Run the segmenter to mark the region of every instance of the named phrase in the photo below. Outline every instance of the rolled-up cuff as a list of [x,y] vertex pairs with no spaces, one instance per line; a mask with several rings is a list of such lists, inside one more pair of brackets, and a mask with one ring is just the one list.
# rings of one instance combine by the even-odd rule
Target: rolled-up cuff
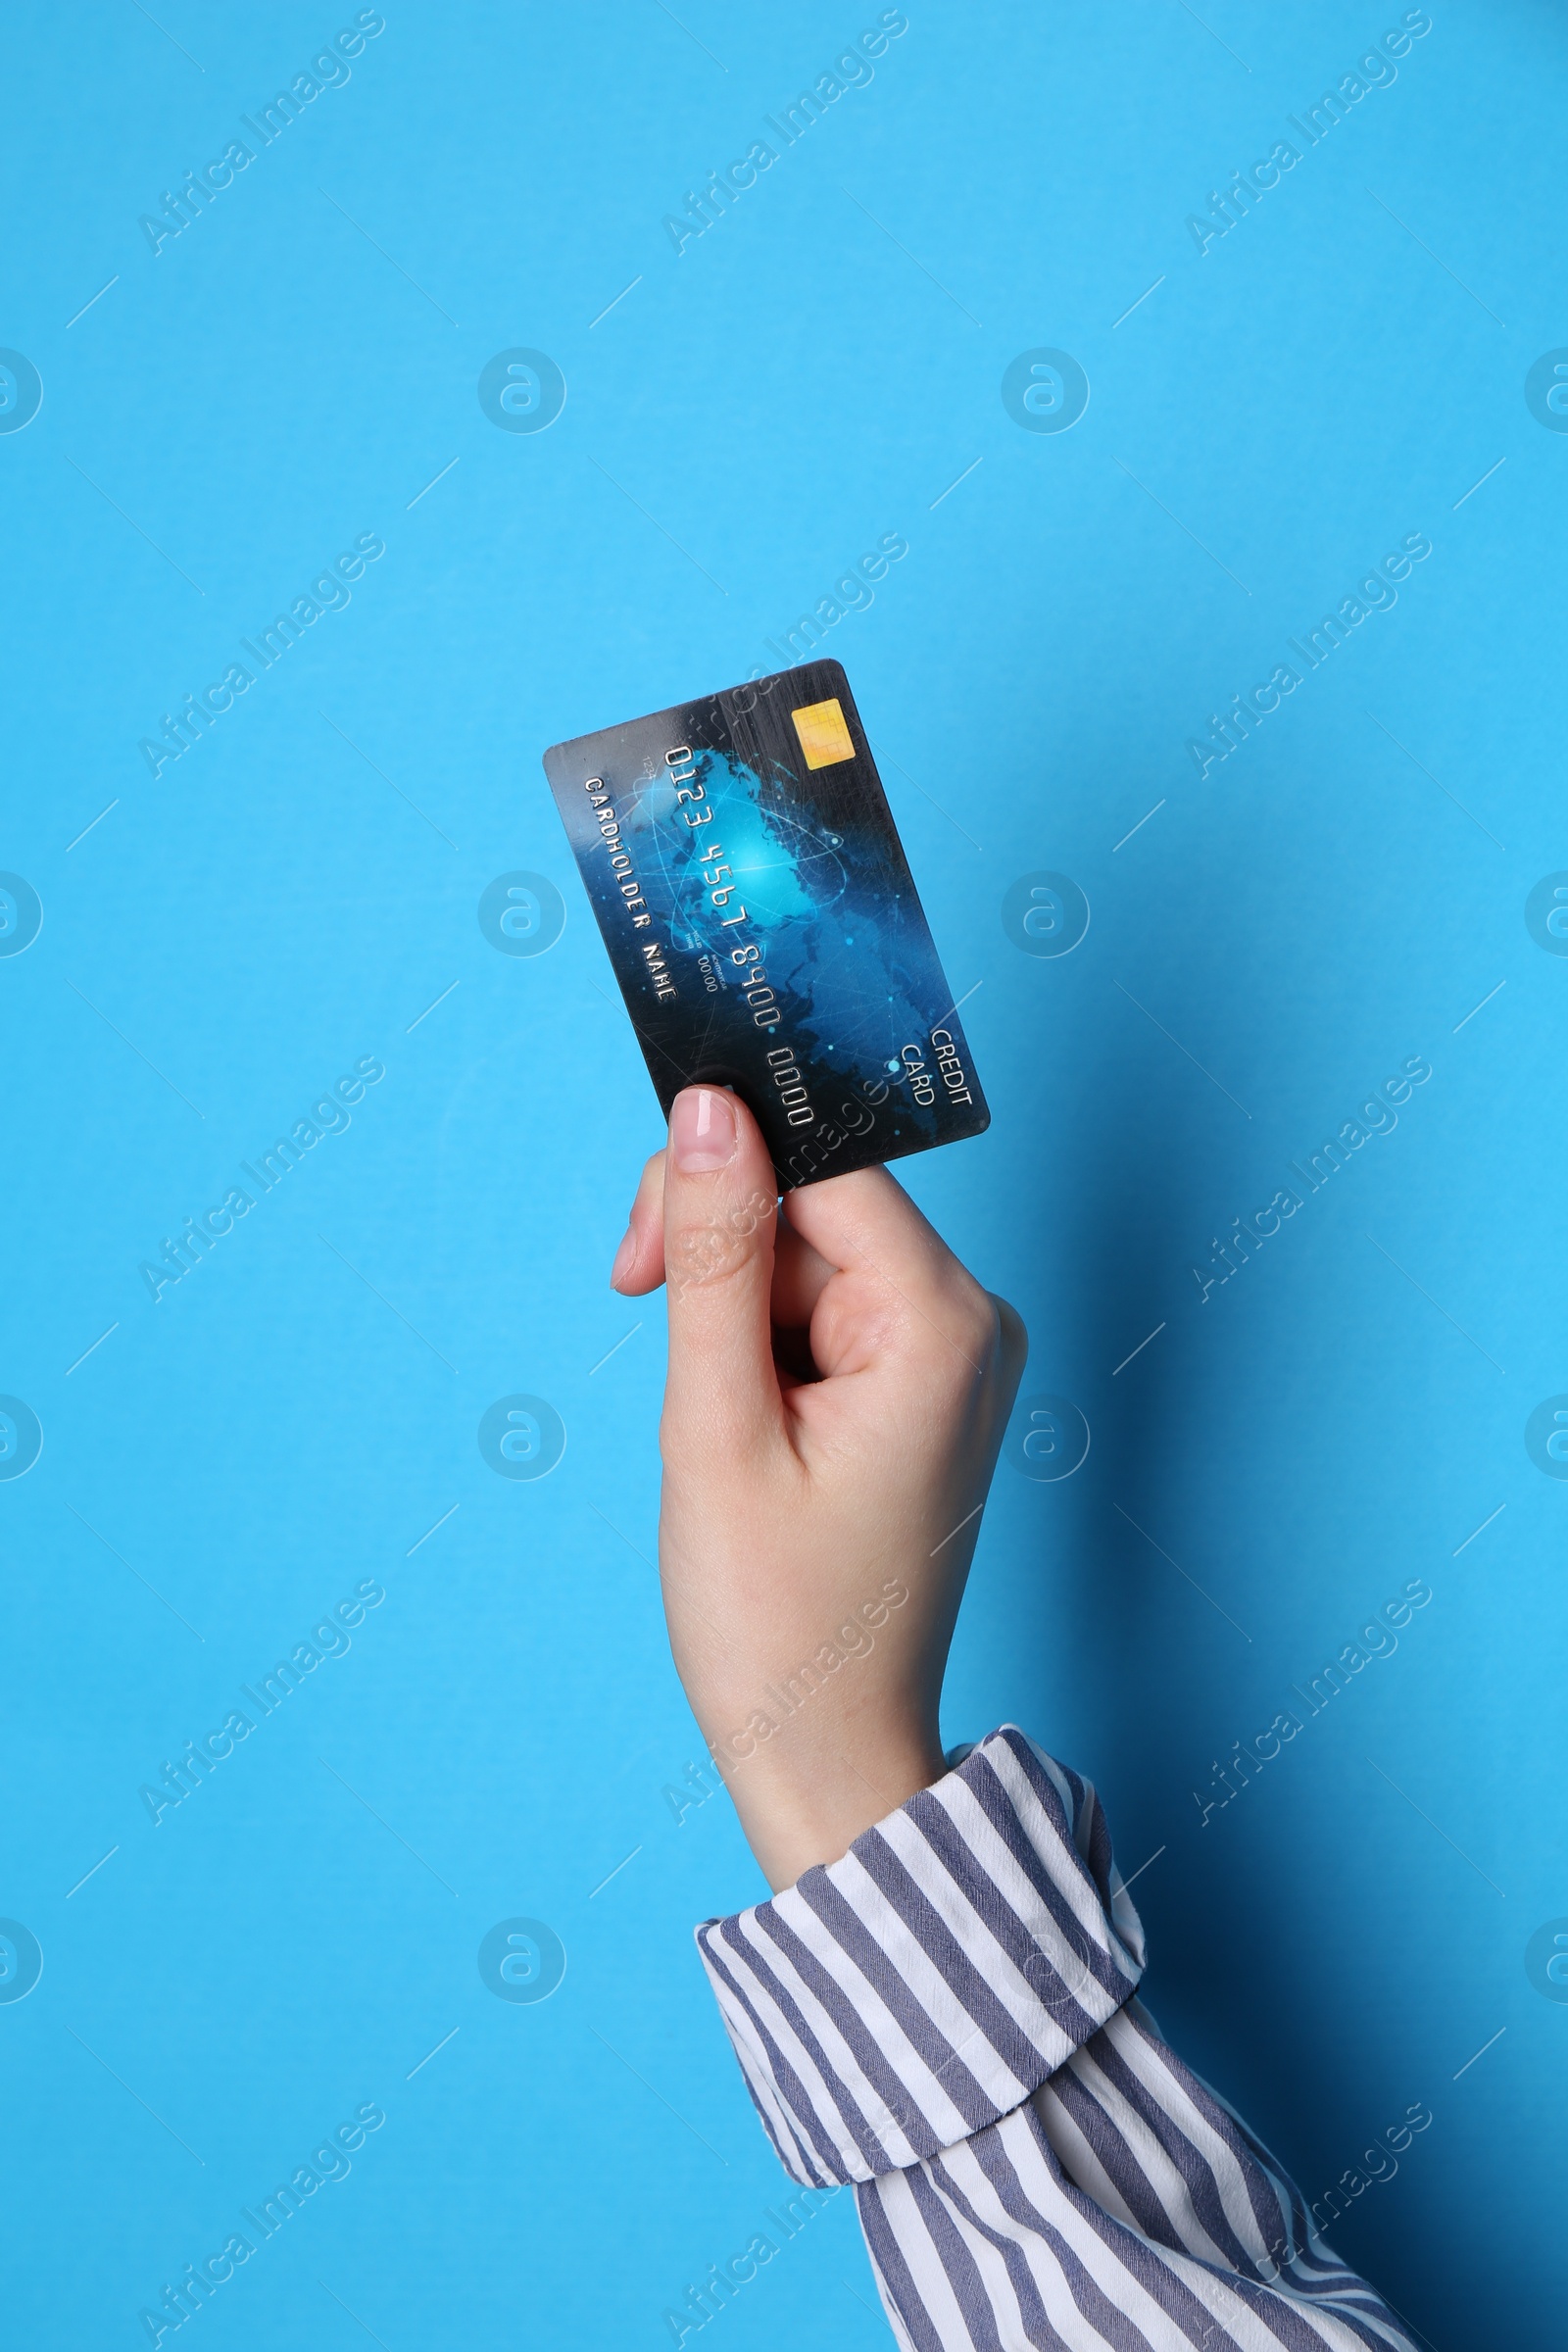
[[696,1939],[756,2106],[785,2167],[802,2183],[862,2181],[929,2158],[1009,2114],[1112,2016],[1134,1991],[1145,1964],[1142,1926],[1113,1866],[1108,1836],[1094,1789],[1008,1724],[974,1748],[960,1766],[858,1838],[842,1860],[808,1870],[794,1887],[730,1918],[704,1923]]

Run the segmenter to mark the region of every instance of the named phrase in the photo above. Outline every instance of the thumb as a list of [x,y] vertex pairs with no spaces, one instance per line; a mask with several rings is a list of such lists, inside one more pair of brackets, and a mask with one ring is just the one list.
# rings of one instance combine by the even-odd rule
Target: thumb
[[782,1407],[772,1352],[770,1311],[777,1194],[773,1166],[754,1118],[736,1096],[718,1088],[692,1087],[679,1094],[673,1103],[663,1184],[664,1248],[668,1304],[669,1354],[664,1426],[665,1447],[708,1453],[720,1436],[753,1442],[782,1425]]

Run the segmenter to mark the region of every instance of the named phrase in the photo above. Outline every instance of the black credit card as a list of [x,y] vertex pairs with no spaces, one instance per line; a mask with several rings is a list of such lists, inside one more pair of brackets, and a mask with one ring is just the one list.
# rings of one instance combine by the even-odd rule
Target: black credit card
[[665,1116],[678,1090],[695,1082],[732,1087],[756,1113],[784,1190],[983,1132],[990,1115],[843,668],[833,661],[814,662],[552,748],[543,762]]

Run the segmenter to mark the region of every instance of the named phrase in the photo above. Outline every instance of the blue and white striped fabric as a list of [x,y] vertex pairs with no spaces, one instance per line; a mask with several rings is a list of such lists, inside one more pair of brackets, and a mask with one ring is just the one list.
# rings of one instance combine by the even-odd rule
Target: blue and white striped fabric
[[698,1944],[756,2105],[787,2172],[806,2185],[855,2182],[864,2233],[896,2338],[909,2352],[1289,2352],[1412,2345],[1385,2303],[1311,2233],[1299,2191],[1237,2116],[1167,2048],[1134,1995],[1145,1963],[1142,1926],[1112,1861],[1108,1833],[1094,1788],[1005,1725],[945,1778],[775,1898],[698,1930]]

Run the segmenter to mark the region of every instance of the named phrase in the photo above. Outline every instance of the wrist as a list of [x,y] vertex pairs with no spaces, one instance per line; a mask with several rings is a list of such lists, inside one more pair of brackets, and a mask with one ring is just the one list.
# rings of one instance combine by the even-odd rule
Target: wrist
[[934,1727],[910,1723],[869,1732],[839,1726],[809,1743],[789,1738],[789,1726],[746,1756],[721,1757],[722,1774],[749,1843],[775,1892],[795,1883],[808,1868],[840,1859],[859,1836],[943,1776],[947,1768]]

